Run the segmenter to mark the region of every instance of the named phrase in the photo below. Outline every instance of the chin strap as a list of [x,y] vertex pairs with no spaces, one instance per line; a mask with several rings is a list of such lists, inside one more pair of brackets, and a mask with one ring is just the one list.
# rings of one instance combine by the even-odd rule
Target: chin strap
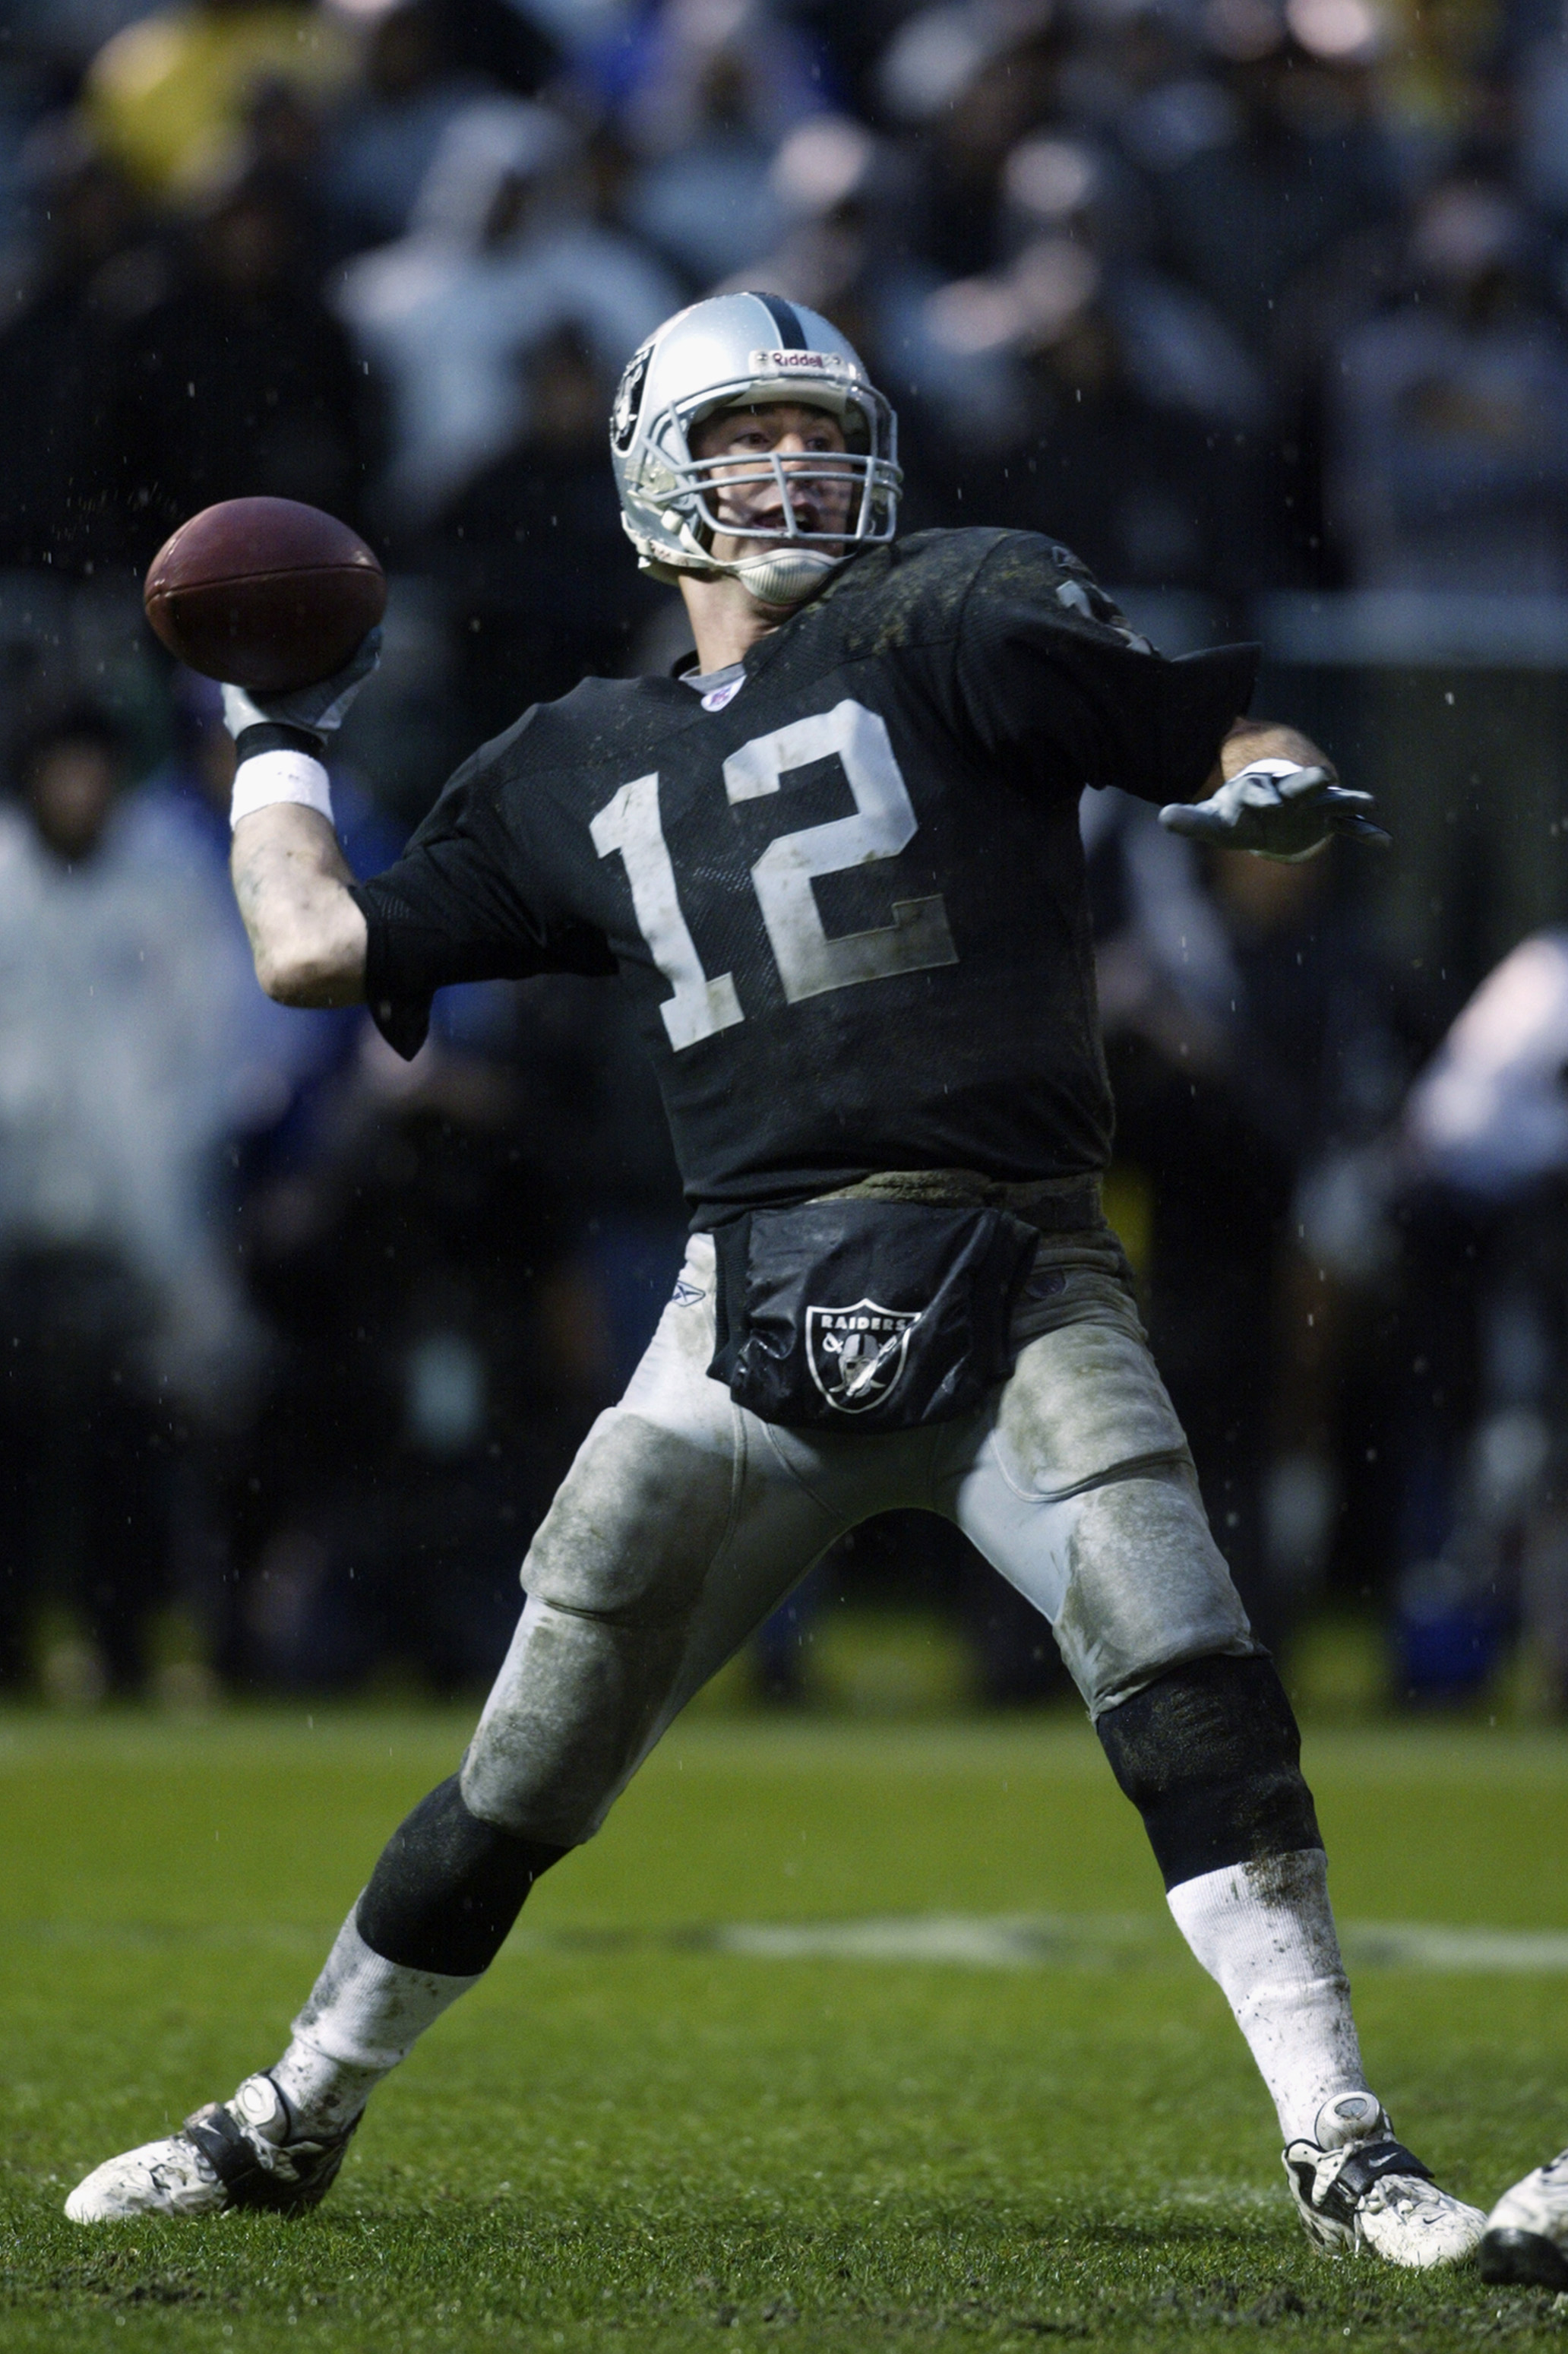
[[814,595],[850,557],[831,556],[817,550],[786,544],[726,565],[674,565],[642,555],[639,557],[639,570],[663,584],[678,587],[683,579],[717,580],[726,578],[736,578],[755,601],[766,606],[786,608],[802,603]]
[[846,559],[819,551],[784,545],[742,559],[730,568],[755,600],[767,605],[787,606],[802,602],[817,592]]

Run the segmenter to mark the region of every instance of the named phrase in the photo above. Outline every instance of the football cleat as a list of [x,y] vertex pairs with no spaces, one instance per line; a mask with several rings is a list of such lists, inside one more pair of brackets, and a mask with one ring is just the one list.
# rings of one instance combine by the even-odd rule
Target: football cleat
[[1388,2116],[1372,2094],[1359,2093],[1336,2096],[1319,2109],[1312,2139],[1293,2140],[1283,2152],[1286,2172],[1303,2225],[1317,2246],[1332,2254],[1368,2250],[1392,2264],[1416,2269],[1459,2264],[1472,2256],[1487,2225],[1484,2214],[1437,2189],[1427,2168],[1393,2137]]
[[297,2135],[288,2104],[270,2075],[262,2073],[247,2079],[227,2104],[212,2103],[192,2114],[175,2134],[111,2158],[85,2178],[69,2195],[64,2211],[74,2222],[88,2223],[143,2216],[201,2217],[246,2208],[294,2214],[318,2203],[338,2174],[354,2125],[336,2136],[310,2138]]
[[1491,2283],[1533,2285],[1559,2292],[1568,2291],[1568,2150],[1525,2177],[1504,2195],[1489,2214],[1479,2249],[1479,2265],[1483,2278]]

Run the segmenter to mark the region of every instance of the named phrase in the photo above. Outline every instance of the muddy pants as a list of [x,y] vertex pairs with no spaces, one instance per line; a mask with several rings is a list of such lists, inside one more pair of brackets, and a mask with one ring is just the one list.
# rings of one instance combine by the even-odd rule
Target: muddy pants
[[[656,1333],[620,1404],[598,1418],[539,1531],[521,1573],[527,1603],[462,1767],[461,1796],[473,1814],[526,1840],[569,1847],[586,1840],[676,1714],[842,1534],[872,1515],[910,1506],[946,1514],[1044,1616],[1091,1714],[1097,1717],[1178,1663],[1212,1654],[1251,1655],[1259,1649],[1202,1513],[1190,1454],[1130,1303],[1086,1299],[1082,1316],[1023,1342],[1012,1376],[970,1416],[910,1432],[864,1436],[787,1429],[751,1416],[705,1372],[715,1348],[714,1245],[698,1235]],[[1026,1284],[1014,1337],[1041,1320]]]

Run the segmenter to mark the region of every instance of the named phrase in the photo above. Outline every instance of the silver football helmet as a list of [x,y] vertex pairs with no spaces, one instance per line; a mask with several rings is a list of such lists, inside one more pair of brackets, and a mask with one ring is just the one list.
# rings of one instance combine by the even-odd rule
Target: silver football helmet
[[[681,574],[735,574],[765,604],[789,604],[803,600],[859,548],[894,536],[900,484],[895,414],[848,341],[821,314],[770,294],[742,292],[702,300],[668,320],[635,354],[622,375],[610,419],[611,452],[625,530],[637,548],[642,569],[671,582]],[[801,527],[789,485],[802,481],[801,461],[775,454],[694,460],[689,443],[694,428],[718,410],[784,401],[827,410],[841,421],[848,450],[820,469],[852,480],[851,511],[844,527],[832,533]],[[753,527],[718,517],[715,488],[721,474],[726,489],[773,482],[780,493],[783,523]],[[732,538],[774,542],[736,560],[716,563],[711,550],[719,532]]]

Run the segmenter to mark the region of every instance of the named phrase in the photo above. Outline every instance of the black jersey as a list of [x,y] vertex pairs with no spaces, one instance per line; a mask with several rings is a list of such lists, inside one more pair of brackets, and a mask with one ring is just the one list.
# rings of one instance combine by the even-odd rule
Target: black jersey
[[1137,639],[1072,556],[1031,533],[929,532],[863,554],[820,597],[748,651],[740,683],[702,700],[677,678],[588,679],[562,700],[536,707],[460,769],[396,866],[355,891],[369,926],[366,995],[378,1025],[405,1055],[423,1039],[433,990],[452,981],[560,970],[623,977],[657,1069],[694,1223],[709,1225],[744,1208],[800,1201],[887,1170],[966,1169],[1006,1182],[1089,1174],[1106,1162],[1112,1115],[1098,1033],[1077,801],[1084,785],[1118,785],[1154,802],[1192,798],[1251,692],[1256,652],[1238,647],[1169,662]]

